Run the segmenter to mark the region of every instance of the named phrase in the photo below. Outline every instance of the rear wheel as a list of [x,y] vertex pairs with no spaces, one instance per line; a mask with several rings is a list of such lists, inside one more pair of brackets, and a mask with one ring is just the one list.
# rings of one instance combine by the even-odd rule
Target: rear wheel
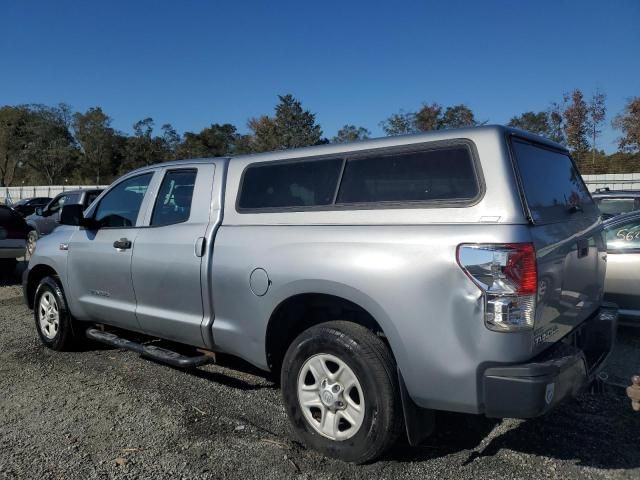
[[68,310],[65,298],[57,277],[49,276],[41,280],[36,290],[34,301],[34,317],[38,333],[41,340],[44,345],[54,350],[61,351],[71,349],[74,343],[73,320]]
[[394,443],[400,434],[402,423],[402,415],[395,363],[389,349],[382,340],[369,330],[359,325],[348,322],[334,321],[315,326],[305,331],[294,340],[286,353],[281,374],[281,381],[286,410],[296,433],[306,445],[328,456],[355,463],[364,463],[375,459]]

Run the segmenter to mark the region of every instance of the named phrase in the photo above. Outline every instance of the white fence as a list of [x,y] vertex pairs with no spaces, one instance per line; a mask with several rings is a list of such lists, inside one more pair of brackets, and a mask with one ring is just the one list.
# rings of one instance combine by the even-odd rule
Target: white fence
[[592,192],[599,188],[608,188],[611,190],[640,190],[640,173],[626,173],[622,174],[608,174],[588,175],[584,175],[583,178],[589,189]]
[[66,185],[59,185],[57,186],[28,186],[6,187],[0,187],[0,203],[10,204],[24,198],[41,197],[53,197],[58,194],[67,191],[81,189],[106,188],[106,186]]

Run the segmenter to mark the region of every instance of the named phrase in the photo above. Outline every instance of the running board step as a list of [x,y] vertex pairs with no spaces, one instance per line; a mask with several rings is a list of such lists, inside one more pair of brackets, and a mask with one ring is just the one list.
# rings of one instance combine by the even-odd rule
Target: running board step
[[144,345],[124,338],[112,333],[103,331],[93,328],[86,329],[86,335],[89,339],[119,348],[122,348],[136,352],[145,357],[179,368],[189,368],[201,366],[212,362],[213,358],[208,355],[203,355],[191,357],[163,348],[151,345]]

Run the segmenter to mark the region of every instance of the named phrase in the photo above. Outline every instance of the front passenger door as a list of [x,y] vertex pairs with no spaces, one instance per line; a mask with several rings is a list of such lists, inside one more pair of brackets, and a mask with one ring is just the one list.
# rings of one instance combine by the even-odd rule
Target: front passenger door
[[68,281],[72,297],[76,302],[74,313],[81,319],[104,323],[134,330],[140,329],[135,314],[136,301],[131,276],[131,265],[132,253],[138,232],[136,228],[146,209],[145,196],[154,173],[148,172],[125,179],[110,189],[102,198],[89,216],[95,223],[95,228],[77,230],[73,235],[68,247]]

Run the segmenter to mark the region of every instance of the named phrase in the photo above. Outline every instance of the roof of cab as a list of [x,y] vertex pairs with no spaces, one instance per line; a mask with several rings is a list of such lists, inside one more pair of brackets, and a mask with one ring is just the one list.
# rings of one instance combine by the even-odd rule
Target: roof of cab
[[483,126],[431,131],[422,133],[375,138],[362,140],[346,143],[318,145],[298,148],[232,156],[169,161],[142,167],[131,172],[139,172],[151,169],[202,163],[209,163],[217,159],[226,161],[231,160],[265,161],[281,159],[284,152],[287,158],[297,158],[328,155],[372,149],[406,145],[425,142],[447,140],[462,138],[473,140],[474,136],[480,133],[492,132],[506,136],[515,136],[546,145],[553,148],[566,151],[566,147],[548,139],[520,129],[498,125],[485,125]]

